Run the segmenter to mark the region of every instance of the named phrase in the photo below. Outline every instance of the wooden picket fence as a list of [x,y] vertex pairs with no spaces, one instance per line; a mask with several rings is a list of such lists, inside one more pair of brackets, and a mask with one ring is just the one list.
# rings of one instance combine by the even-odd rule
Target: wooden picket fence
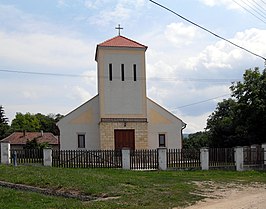
[[153,150],[131,150],[130,155],[130,169],[146,170],[157,169],[158,169],[158,153],[156,149],[151,149]]
[[244,161],[244,165],[249,166],[258,166],[264,164],[264,160],[266,161],[264,158],[264,152],[266,152],[266,150],[263,149],[259,147],[253,147],[255,148],[249,147],[244,147],[243,149]]
[[122,164],[121,151],[109,150],[65,150],[61,151],[57,150],[53,150],[52,155],[52,165],[56,167],[77,168],[121,168]]
[[226,167],[228,168],[233,167],[230,169],[234,169],[235,167],[235,153],[234,148],[210,148],[209,151],[209,167],[212,168]]
[[196,168],[200,168],[201,164],[200,163],[200,150],[194,149],[168,149],[167,156],[167,166],[168,168],[185,169]]
[[22,164],[43,164],[43,150],[41,149],[11,149],[11,163],[14,163],[14,155],[16,155],[17,163]]

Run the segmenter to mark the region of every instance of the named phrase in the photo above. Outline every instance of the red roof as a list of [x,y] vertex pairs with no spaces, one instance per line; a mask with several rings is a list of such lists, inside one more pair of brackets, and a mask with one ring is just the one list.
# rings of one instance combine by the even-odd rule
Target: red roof
[[120,35],[115,37],[114,37],[99,44],[98,45],[98,46],[109,47],[122,47],[139,48],[144,48],[146,51],[147,47],[147,46],[144,45],[132,40]]
[[13,144],[20,145],[25,145],[28,140],[30,141],[34,139],[36,139],[38,143],[46,143],[46,142],[51,145],[57,145],[58,143],[58,138],[51,133],[47,132],[42,134],[41,132],[25,132],[25,136],[23,132],[15,132],[13,133],[7,137],[1,140],[1,142],[8,142],[12,145]]
[[115,37],[114,37],[101,43],[97,45],[95,56],[95,60],[97,61],[98,48],[101,47],[117,47],[134,48],[145,49],[145,52],[148,47],[144,45],[132,40],[120,35]]

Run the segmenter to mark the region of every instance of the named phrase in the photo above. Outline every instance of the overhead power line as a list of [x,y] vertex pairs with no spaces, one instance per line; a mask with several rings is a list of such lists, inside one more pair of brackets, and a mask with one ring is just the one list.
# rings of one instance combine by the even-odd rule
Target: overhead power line
[[[252,15],[258,19],[266,24],[265,18],[264,14],[261,14],[261,12],[259,12],[254,8],[246,2],[245,1],[241,1],[247,6],[244,6],[238,2],[234,0],[232,1],[234,2],[239,6]],[[249,10],[251,9],[252,11]]]
[[231,94],[225,94],[223,95],[217,96],[215,97],[200,101],[185,105],[177,107],[178,108],[173,108],[172,110],[180,109],[183,108],[199,104],[203,103],[216,99],[228,96]]
[[234,2],[239,6],[252,15],[263,22],[264,23],[266,24],[266,21],[265,21],[261,18],[249,10],[245,7],[238,3],[237,1],[233,0],[233,2]]
[[39,75],[57,76],[73,77],[93,77],[91,76],[85,75],[69,74],[52,73],[42,72],[25,71],[12,70],[4,69],[0,69],[1,72],[12,73],[26,74]]
[[[215,78],[189,78],[169,77],[152,77],[150,78],[146,78],[147,80],[154,80],[167,81],[165,82],[172,81],[177,81],[194,82],[198,82],[217,83],[230,83],[242,80],[240,79],[233,79],[225,78],[227,79]],[[0,69],[0,72],[10,73],[27,74],[33,75],[52,76],[72,77],[76,77],[93,78],[96,76],[85,75],[71,74],[69,74],[52,73],[42,72],[24,71],[12,70],[4,69]],[[121,77],[115,76],[113,76],[113,79],[121,79]],[[130,77],[126,76],[125,79],[129,79],[133,80],[133,77]],[[99,78],[104,78],[109,79],[109,77],[107,76],[102,76]],[[139,77],[137,77],[138,80],[142,80],[145,79],[145,78]]]
[[234,43],[231,41],[217,34],[194,22],[188,19],[174,11],[167,7],[152,0],[149,0],[149,1],[166,10],[170,12],[184,20],[188,22],[205,31],[216,37],[225,41],[234,46],[243,50],[247,52],[264,60],[264,62],[266,62],[266,58],[243,47]]
[[258,1],[252,0],[251,1],[251,2],[249,0],[247,1],[251,3],[249,4],[255,5],[254,6],[258,12],[259,11],[263,14],[264,18],[266,14],[265,15],[266,10],[263,6],[258,3]]
[[262,0],[260,1],[266,5],[266,1]]

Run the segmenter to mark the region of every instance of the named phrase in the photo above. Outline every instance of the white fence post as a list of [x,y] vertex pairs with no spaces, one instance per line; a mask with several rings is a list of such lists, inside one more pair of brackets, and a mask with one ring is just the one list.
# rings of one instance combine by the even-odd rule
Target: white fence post
[[159,148],[157,149],[158,153],[158,164],[159,170],[167,170],[167,148],[163,147],[161,148]]
[[239,171],[244,171],[244,148],[242,147],[236,147],[235,150],[235,158],[236,170]]
[[204,170],[209,170],[209,149],[207,148],[202,148],[200,149],[200,153],[201,169]]
[[44,149],[43,150],[43,165],[46,166],[52,166],[52,149],[50,148],[46,148]]
[[264,159],[263,157],[264,161],[264,165],[266,165],[266,143],[264,144],[261,145],[261,146],[264,150]]
[[125,169],[129,170],[130,168],[130,149],[126,148],[123,148],[122,151],[122,168]]
[[10,159],[11,161],[10,156],[10,143],[8,142],[2,142],[1,145],[1,163],[4,164],[10,164]]

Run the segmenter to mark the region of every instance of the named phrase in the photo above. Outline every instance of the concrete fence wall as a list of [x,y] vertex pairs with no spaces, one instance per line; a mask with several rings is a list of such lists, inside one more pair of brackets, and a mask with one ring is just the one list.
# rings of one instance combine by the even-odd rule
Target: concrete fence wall
[[[243,171],[245,170],[244,161],[244,148],[242,147],[236,147],[234,150],[235,166],[237,171]],[[7,165],[11,163],[11,157],[10,144],[8,143],[1,143],[1,164],[7,164]],[[159,148],[157,149],[158,153],[158,169],[161,170],[167,170],[167,148]],[[200,149],[200,157],[201,169],[204,170],[209,170],[209,149],[207,148],[204,148]],[[125,169],[130,169],[130,150],[125,148],[126,149],[122,149],[122,168]],[[52,149],[43,149],[43,165],[46,166],[52,166]],[[264,165],[266,169],[266,144],[262,144],[260,147],[264,149],[263,162],[263,167]]]

